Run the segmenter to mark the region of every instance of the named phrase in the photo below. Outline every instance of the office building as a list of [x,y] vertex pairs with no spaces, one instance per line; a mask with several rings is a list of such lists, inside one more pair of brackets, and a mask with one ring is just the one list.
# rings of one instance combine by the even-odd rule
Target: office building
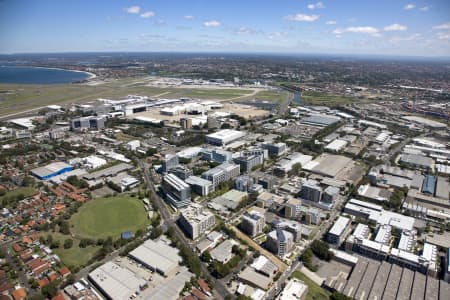
[[191,203],[189,206],[181,210],[180,217],[178,221],[180,226],[190,239],[196,239],[210,229],[215,225],[215,218],[214,214],[210,212],[205,209],[199,204],[195,203]]
[[296,218],[296,219],[301,217],[301,212],[302,214],[301,207],[301,200],[300,200],[296,198],[289,198],[284,205],[285,207],[285,217],[290,218]]
[[214,191],[214,188],[212,182],[203,178],[195,176],[190,176],[185,180],[187,184],[189,184],[192,190],[193,191],[197,194],[201,196],[205,196],[209,194],[210,192]]
[[192,118],[181,118],[180,121],[180,126],[184,129],[188,129],[192,128]]
[[234,159],[234,162],[239,165],[240,165],[240,170],[243,172],[249,172],[254,168],[263,164],[264,159],[264,155],[254,155],[250,156],[241,156],[237,158]]
[[163,177],[163,180],[161,186],[165,194],[167,201],[176,208],[181,208],[190,205],[191,201],[190,186],[182,180],[176,176],[172,174],[168,174]]
[[303,199],[315,202],[319,202],[321,200],[322,196],[322,188],[320,187],[318,182],[314,180],[309,180],[304,184],[303,184],[299,194],[299,196]]
[[265,143],[262,145],[263,149],[267,149],[268,151],[269,156],[273,157],[277,157],[282,155],[286,153],[287,151],[287,145],[284,143],[280,143],[282,142],[278,143]]
[[179,160],[177,155],[170,154],[166,154],[163,160],[162,161],[162,172],[165,173],[167,172],[173,168],[177,167],[179,164]]
[[175,175],[180,178],[180,179],[185,180],[190,177],[193,176],[193,172],[192,169],[185,167],[187,166],[181,165],[179,165],[175,167],[170,169],[169,170],[168,172]]
[[242,176],[238,176],[235,180],[235,188],[240,191],[244,192],[248,192],[249,189],[253,183],[253,179],[247,175],[240,175]]
[[265,219],[264,215],[255,211],[253,211],[249,213],[245,213],[242,217],[241,228],[243,232],[252,237],[253,237],[261,233],[265,225]]
[[281,229],[277,229],[272,231],[267,234],[266,245],[268,250],[280,257],[285,257],[292,249],[294,245],[294,241],[293,234],[285,230]]
[[136,151],[140,146],[140,141],[138,140],[133,140],[129,142],[126,145],[126,149],[130,151]]
[[233,156],[233,153],[225,150],[219,149],[206,149],[202,151],[202,159],[204,160],[222,163],[231,161]]
[[345,217],[339,216],[339,217],[327,234],[327,238],[330,243],[340,245],[344,240],[346,236],[350,229],[350,219]]
[[240,166],[232,163],[231,163],[226,162],[222,164],[203,173],[201,176],[203,178],[211,181],[215,190],[218,187],[220,183],[229,181],[239,176],[240,174]]
[[324,191],[322,195],[322,202],[329,203],[333,203],[338,199],[339,195],[339,188],[331,186],[328,186]]
[[105,121],[103,117],[95,116],[86,116],[88,117],[83,117],[71,120],[71,129],[74,131],[81,131],[91,129],[96,130],[103,129],[105,126]]

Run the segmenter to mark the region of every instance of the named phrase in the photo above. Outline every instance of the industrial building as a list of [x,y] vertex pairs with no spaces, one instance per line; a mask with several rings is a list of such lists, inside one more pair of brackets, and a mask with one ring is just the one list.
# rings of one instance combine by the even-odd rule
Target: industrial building
[[323,127],[325,127],[338,122],[342,119],[340,117],[325,115],[311,115],[311,116],[303,118],[300,123],[311,125]]
[[190,205],[191,199],[190,186],[182,180],[176,176],[172,174],[168,174],[163,177],[163,180],[161,186],[165,194],[167,201],[176,208],[181,208]]
[[129,164],[125,163],[119,163],[119,164],[112,166],[108,168],[90,173],[85,174],[84,173],[83,178],[89,181],[94,180],[94,181],[103,178],[109,177],[133,168],[133,166]]
[[206,135],[206,142],[210,144],[220,146],[224,146],[245,136],[246,132],[229,129],[224,129],[214,133]]
[[108,299],[130,299],[134,294],[139,292],[142,287],[146,284],[146,281],[137,277],[133,272],[112,262],[108,262],[89,273],[88,278],[93,285]]
[[141,245],[129,253],[129,256],[133,259],[144,265],[145,267],[162,275],[166,277],[175,274],[182,259],[178,254],[178,249],[173,247],[172,247],[162,240],[152,240],[147,240]]
[[342,150],[347,146],[348,142],[348,141],[343,140],[339,139],[335,139],[327,145],[325,146],[325,150],[328,150],[332,152],[338,152]]
[[194,240],[211,228],[215,225],[215,218],[214,214],[204,208],[201,204],[193,203],[180,211],[180,217],[178,223],[183,230],[188,236],[190,238]]
[[72,170],[73,170],[73,166],[63,162],[54,162],[45,166],[36,168],[31,170],[32,174],[39,179],[43,180],[47,180],[58,175],[68,172]]
[[297,164],[298,164],[302,167],[304,166],[311,161],[313,157],[309,155],[304,155],[300,153],[292,153],[292,154],[281,160],[276,163],[274,169],[274,173],[279,176],[284,176],[290,171],[291,171],[293,166]]

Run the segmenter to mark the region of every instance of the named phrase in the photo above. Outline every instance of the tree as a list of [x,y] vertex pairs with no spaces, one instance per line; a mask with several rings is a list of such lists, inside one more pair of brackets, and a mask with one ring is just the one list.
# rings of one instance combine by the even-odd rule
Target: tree
[[207,250],[205,251],[201,254],[200,259],[205,262],[209,263],[212,259],[210,252]]
[[151,232],[150,237],[151,239],[155,239],[161,236],[163,232],[161,228],[160,227],[159,225],[158,227],[154,227]]
[[351,300],[352,298],[345,295],[341,293],[337,292],[333,292],[330,297],[331,300]]
[[327,243],[320,240],[314,240],[311,245],[311,249],[314,254],[321,259],[327,260],[328,261],[333,257],[333,253],[329,250],[329,246]]
[[66,239],[64,242],[64,249],[68,249],[72,247],[73,245],[73,240],[71,239]]
[[52,281],[54,282],[51,282],[42,288],[42,294],[46,297],[50,299],[57,295],[58,289],[57,287],[58,283],[57,281]]

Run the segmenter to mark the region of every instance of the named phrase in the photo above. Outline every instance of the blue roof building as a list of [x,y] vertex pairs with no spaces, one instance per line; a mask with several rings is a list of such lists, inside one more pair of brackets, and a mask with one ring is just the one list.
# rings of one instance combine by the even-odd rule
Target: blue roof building
[[436,183],[437,181],[435,176],[427,175],[424,180],[422,186],[422,188],[421,192],[427,194],[434,195],[435,191]]

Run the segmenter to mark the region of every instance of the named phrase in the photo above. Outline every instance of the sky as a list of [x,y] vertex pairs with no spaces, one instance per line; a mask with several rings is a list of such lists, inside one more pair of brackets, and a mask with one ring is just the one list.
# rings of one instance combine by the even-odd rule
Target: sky
[[257,53],[386,55],[401,56],[450,56],[450,0],[333,0],[313,1],[289,0],[120,0],[0,0],[0,53],[83,52],[116,52],[120,51],[147,52],[218,52]]

